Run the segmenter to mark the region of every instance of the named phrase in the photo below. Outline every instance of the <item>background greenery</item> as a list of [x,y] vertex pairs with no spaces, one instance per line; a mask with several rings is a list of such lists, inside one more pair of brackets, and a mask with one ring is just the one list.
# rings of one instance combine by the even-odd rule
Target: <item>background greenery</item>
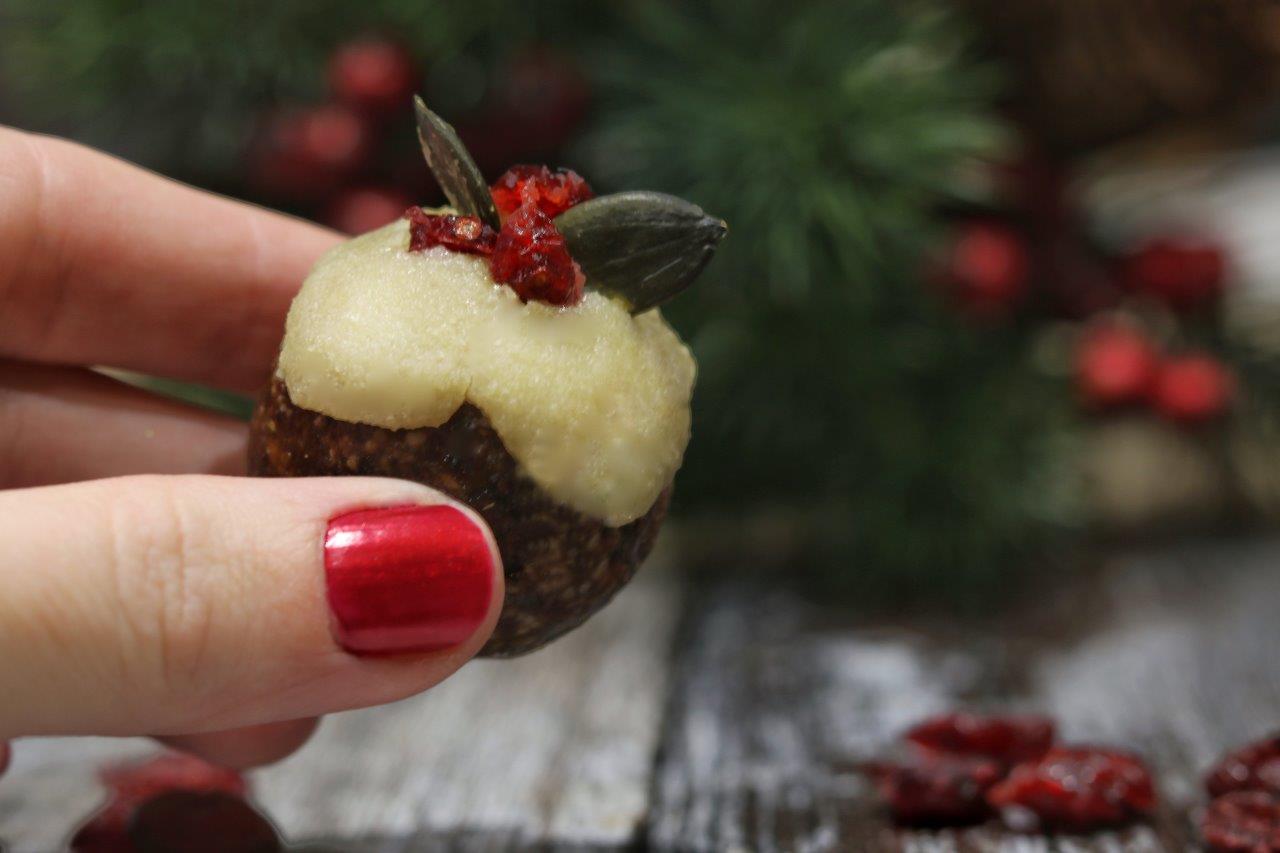
[[440,113],[461,117],[484,103],[513,53],[533,45],[570,58],[588,79],[592,94],[590,119],[562,145],[561,157],[602,189],[647,187],[683,194],[730,222],[731,233],[702,283],[671,306],[668,315],[692,344],[701,366],[693,441],[678,491],[680,512],[744,519],[761,508],[784,507],[803,520],[797,562],[837,585],[901,593],[926,587],[983,588],[1004,577],[1018,556],[1072,518],[1062,448],[1071,438],[1060,381],[1035,358],[1034,338],[1020,326],[976,322],[943,303],[921,275],[944,210],[983,192],[973,163],[998,155],[1004,134],[992,108],[1000,78],[973,56],[968,28],[940,3],[867,0],[577,3],[295,0],[200,3],[191,0],[8,0],[0,33],[0,77],[8,81],[10,121],[67,133],[204,186],[255,198],[244,176],[243,151],[265,109],[324,98],[324,65],[335,47],[361,32],[390,34],[411,48],[424,66],[423,89]]

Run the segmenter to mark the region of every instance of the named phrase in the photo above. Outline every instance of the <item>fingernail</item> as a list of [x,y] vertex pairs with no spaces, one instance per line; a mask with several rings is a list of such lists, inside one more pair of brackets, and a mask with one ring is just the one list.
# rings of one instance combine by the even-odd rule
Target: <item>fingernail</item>
[[355,654],[386,654],[434,651],[456,646],[470,637],[479,628],[488,610],[493,584],[493,562],[488,541],[479,526],[465,513],[447,504],[362,510],[332,518],[325,538],[325,564],[327,591],[335,637],[343,648]]

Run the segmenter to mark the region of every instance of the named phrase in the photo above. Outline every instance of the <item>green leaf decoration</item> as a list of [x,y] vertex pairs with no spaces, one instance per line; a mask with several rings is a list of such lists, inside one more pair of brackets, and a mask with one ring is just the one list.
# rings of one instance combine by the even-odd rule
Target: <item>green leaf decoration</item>
[[454,128],[427,107],[421,97],[415,96],[414,102],[419,138],[426,161],[450,203],[461,215],[478,217],[495,230],[500,228],[499,217],[488,186],[479,169],[458,136]]
[[566,239],[570,252],[585,273],[588,287],[623,300],[634,315],[661,304],[684,290],[707,265],[728,228],[723,221],[707,215],[700,207],[677,197],[657,192],[638,191],[607,195],[576,205],[557,217],[554,223]]

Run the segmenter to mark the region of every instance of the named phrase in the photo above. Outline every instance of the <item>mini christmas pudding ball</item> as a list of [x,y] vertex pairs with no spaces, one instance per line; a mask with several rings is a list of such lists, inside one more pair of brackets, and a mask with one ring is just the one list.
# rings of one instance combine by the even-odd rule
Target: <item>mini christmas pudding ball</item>
[[250,473],[262,476],[374,475],[421,481],[469,505],[482,515],[498,540],[506,577],[506,598],[498,624],[482,655],[511,656],[534,650],[577,626],[606,603],[632,576],[654,543],[689,436],[695,361],[656,307],[688,286],[710,260],[726,226],[686,201],[657,193],[633,192],[597,197],[576,173],[518,166],[490,190],[451,127],[417,101],[419,136],[429,164],[451,205],[435,211],[411,207],[402,218],[331,249],[312,270],[290,308],[276,372],[253,417],[249,454]]

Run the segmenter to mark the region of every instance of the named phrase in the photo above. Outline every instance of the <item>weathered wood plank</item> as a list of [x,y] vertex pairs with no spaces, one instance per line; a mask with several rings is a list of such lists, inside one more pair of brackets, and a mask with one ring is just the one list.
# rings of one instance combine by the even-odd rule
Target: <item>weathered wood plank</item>
[[[258,801],[291,841],[313,840],[343,851],[494,850],[525,849],[529,845],[617,848],[632,842],[647,810],[651,770],[667,689],[668,662],[680,604],[680,590],[657,554],[634,584],[584,627],[543,651],[512,661],[476,661],[431,693],[383,708],[338,715],[326,721],[311,745],[287,762],[254,775]],[[100,797],[93,773],[104,762],[153,750],[145,740],[51,739],[19,742],[12,771],[0,783],[0,836],[14,853],[53,850]]]
[[[1117,559],[1101,577],[1057,586],[1012,616],[993,616],[987,625],[855,626],[837,612],[788,595],[723,583],[699,600],[705,617],[690,626],[680,644],[688,652],[677,670],[675,697],[664,736],[647,839],[656,850],[1046,851],[1179,851],[1197,848],[1189,812],[1199,801],[1199,773],[1222,749],[1275,728],[1280,721],[1280,604],[1280,541],[1174,549],[1152,556]],[[1158,773],[1167,806],[1151,826],[1087,837],[1029,838],[986,827],[957,832],[896,833],[875,810],[868,788],[851,768],[886,749],[902,729],[927,713],[958,705],[1039,709],[1059,717],[1065,739],[1130,745],[1148,756]]]

